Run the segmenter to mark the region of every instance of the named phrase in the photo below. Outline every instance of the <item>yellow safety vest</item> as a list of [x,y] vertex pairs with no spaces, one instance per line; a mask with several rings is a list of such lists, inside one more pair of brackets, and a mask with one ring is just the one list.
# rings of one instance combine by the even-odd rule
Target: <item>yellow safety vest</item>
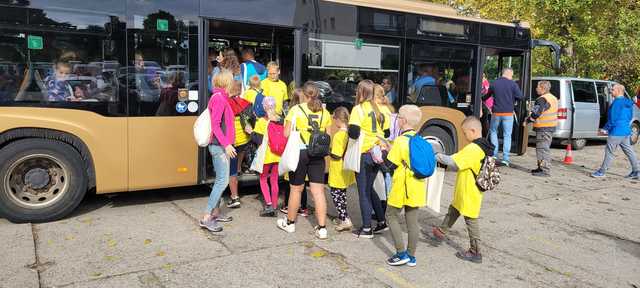
[[556,127],[558,123],[558,102],[557,98],[553,95],[549,93],[541,96],[545,99],[547,103],[551,106],[541,114],[539,118],[537,118],[533,125],[534,128]]

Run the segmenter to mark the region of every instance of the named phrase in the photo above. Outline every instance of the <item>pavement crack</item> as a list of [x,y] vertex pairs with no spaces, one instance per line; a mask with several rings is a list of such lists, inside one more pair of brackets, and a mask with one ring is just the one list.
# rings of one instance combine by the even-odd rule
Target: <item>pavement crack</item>
[[45,285],[43,285],[43,280],[41,276],[41,271],[44,271],[45,266],[40,262],[38,250],[38,237],[37,228],[35,224],[30,224],[31,228],[33,244],[34,244],[34,249],[35,263],[28,265],[28,268],[35,270],[37,275],[39,286],[41,288]]
[[[235,252],[232,248],[227,245],[223,241],[219,240],[225,236],[223,235],[214,235],[209,232],[202,230],[204,229],[199,229],[204,236],[208,239],[212,241],[214,241],[218,243],[226,249],[230,254],[234,254]],[[174,202],[173,200],[169,199],[168,200],[172,205],[175,209],[177,209],[180,213],[186,217],[191,220],[196,227],[200,228],[198,221],[198,219],[194,218],[181,207]]]

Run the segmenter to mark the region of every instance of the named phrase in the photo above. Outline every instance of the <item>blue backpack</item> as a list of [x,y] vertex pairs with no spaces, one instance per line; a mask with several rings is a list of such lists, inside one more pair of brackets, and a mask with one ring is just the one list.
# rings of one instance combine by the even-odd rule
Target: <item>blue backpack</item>
[[413,172],[415,178],[419,179],[423,179],[429,177],[434,173],[436,166],[435,154],[434,153],[431,144],[420,135],[416,134],[412,136],[410,135],[404,135],[409,138],[409,155],[411,167],[409,167]]
[[257,90],[257,94],[254,100],[253,107],[253,111],[256,117],[260,118],[266,116],[266,112],[262,104],[265,97],[262,90]]

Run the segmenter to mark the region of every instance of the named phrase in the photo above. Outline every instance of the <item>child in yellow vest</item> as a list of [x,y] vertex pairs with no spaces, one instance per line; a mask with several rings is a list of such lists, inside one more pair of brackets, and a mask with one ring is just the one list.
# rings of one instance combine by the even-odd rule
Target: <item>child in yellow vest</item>
[[[396,138],[387,157],[387,165],[393,172],[391,190],[388,196],[387,203],[386,219],[392,235],[397,253],[387,260],[388,264],[394,266],[404,265],[417,266],[415,255],[419,235],[418,218],[418,208],[426,205],[426,179],[417,179],[410,167],[409,138],[401,136],[412,136],[416,134],[415,128],[421,123],[422,111],[416,105],[404,105],[399,109],[398,122],[402,132],[400,137]],[[408,235],[408,242],[405,249],[400,221],[400,216],[403,209]]]
[[459,217],[460,215],[464,216],[470,240],[470,249],[465,252],[458,252],[456,255],[458,258],[476,263],[482,263],[482,257],[479,246],[480,239],[478,218],[480,211],[483,195],[478,188],[476,184],[476,177],[480,172],[483,160],[488,156],[493,156],[494,146],[482,136],[482,125],[479,119],[473,116],[469,116],[463,121],[462,126],[465,137],[470,143],[457,153],[450,156],[439,153],[435,154],[438,162],[447,166],[457,172],[457,176],[453,201],[443,222],[439,227],[433,227],[432,232],[435,239],[440,241],[444,240],[446,234]]
[[336,132],[332,137],[329,165],[329,173],[328,182],[332,198],[338,214],[338,218],[340,222],[336,225],[335,230],[339,232],[344,231],[349,231],[353,226],[348,214],[347,208],[346,189],[355,182],[355,176],[354,172],[343,169],[343,159],[346,149],[348,141],[347,126],[349,119],[349,111],[344,107],[339,107],[334,111],[332,123]]

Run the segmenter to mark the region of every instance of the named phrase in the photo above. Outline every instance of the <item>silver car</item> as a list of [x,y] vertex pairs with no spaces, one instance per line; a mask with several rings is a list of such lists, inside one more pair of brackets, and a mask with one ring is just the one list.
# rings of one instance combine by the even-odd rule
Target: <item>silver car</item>
[[[558,140],[562,143],[567,143],[570,138],[574,149],[578,150],[583,148],[589,139],[606,139],[606,134],[601,130],[607,121],[608,109],[613,100],[609,90],[618,82],[591,79],[564,77],[534,77],[532,80],[532,98],[530,103],[533,103],[537,94],[535,90],[539,81],[546,80],[551,82],[551,93],[559,98],[559,108],[558,115],[559,121],[558,126],[554,135],[554,140]],[[640,109],[634,104],[633,118],[630,124],[632,129],[632,136],[631,140],[634,145],[639,141],[640,127]],[[534,136],[536,132],[530,131],[529,135]],[[630,98],[628,93],[625,90],[625,96]]]

